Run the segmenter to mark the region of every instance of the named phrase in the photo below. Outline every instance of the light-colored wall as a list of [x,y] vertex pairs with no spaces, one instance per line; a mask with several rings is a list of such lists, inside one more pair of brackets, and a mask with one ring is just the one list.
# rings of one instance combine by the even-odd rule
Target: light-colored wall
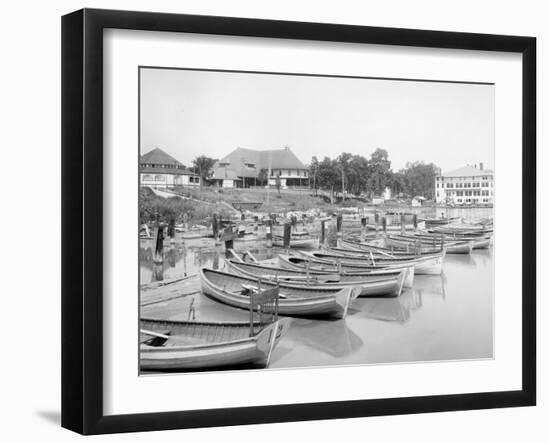
[[[192,176],[186,175],[158,174],[140,173],[140,184],[143,186],[149,186],[157,188],[169,188],[177,186],[201,186],[197,179],[194,179]],[[189,181],[193,179],[193,182]]]
[[[493,203],[494,189],[493,173],[488,173],[487,175],[475,177],[438,177],[435,181],[435,194],[437,203],[443,203],[447,201],[457,204],[476,203]],[[473,195],[465,195],[471,191]],[[480,195],[474,195],[478,190]],[[451,183],[452,187],[447,186]],[[484,191],[488,194],[483,195]],[[465,185],[469,185],[467,188]]]
[[281,169],[272,169],[271,172],[271,177],[275,177],[280,174],[281,179],[282,178],[301,178],[303,179],[308,178],[308,170],[306,169],[291,169],[283,168]]

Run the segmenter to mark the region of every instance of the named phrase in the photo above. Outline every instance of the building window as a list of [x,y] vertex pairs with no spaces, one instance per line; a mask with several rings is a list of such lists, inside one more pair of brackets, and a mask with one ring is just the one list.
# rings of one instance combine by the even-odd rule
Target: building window
[[164,177],[161,175],[156,175],[155,177],[155,181],[164,181]]
[[445,187],[449,188],[453,188],[453,184],[451,183],[447,183],[447,186]]
[[151,175],[143,175],[142,177],[142,181],[152,181],[153,179]]
[[474,182],[473,185],[473,187],[479,187],[480,183],[478,182]]

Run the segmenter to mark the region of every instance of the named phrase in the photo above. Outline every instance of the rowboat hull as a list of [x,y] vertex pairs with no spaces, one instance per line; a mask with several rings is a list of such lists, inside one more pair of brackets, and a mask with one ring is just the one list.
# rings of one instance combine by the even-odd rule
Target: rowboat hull
[[[327,275],[322,273],[313,274],[309,273],[309,277],[307,272],[287,271],[277,268],[263,267],[255,264],[237,263],[227,260],[225,261],[231,270],[245,276],[253,278],[260,278],[264,281],[276,281],[283,282],[285,286],[303,287],[305,284],[307,288],[324,289],[333,289],[342,290],[348,288],[358,288],[360,291],[359,296],[399,296],[406,281],[409,274],[409,269],[403,269],[393,273],[358,276],[351,280],[345,281],[340,280],[333,282],[319,281],[319,276]],[[288,274],[294,272],[294,276]],[[410,273],[414,276],[414,271]],[[308,280],[303,280],[305,276]]]
[[[419,242],[422,245],[432,245],[434,241],[430,240],[424,240],[420,238],[402,238],[398,236],[394,237],[386,237],[386,245],[390,246],[399,247],[403,248],[407,246],[413,248],[415,242]],[[473,241],[462,241],[456,242],[452,242],[445,242],[444,245],[445,252],[449,254],[470,254],[473,248]]]
[[[358,243],[346,240],[341,240],[343,250],[353,253],[363,254],[371,252],[381,255],[388,254],[395,257],[408,257],[412,256],[416,257],[418,256],[413,254],[414,248],[410,243],[407,248],[395,247],[386,247],[375,244],[368,243]],[[441,251],[440,247],[434,248],[428,248],[422,247],[421,250],[420,255],[431,255],[440,253]]]
[[[307,238],[305,239],[290,239],[290,248],[303,249],[317,249],[319,246],[319,238]],[[275,236],[272,241],[273,246],[280,247],[284,247],[284,241],[282,237]]]
[[[333,260],[325,260],[304,256],[292,257],[279,255],[279,262],[282,267],[292,269],[304,269],[308,262],[314,265],[312,269],[330,272],[335,272],[339,269],[346,272],[359,272],[403,269],[413,267],[415,275],[439,275],[442,271],[443,255],[427,257],[420,257],[414,260],[391,264],[378,264],[374,265],[363,262],[340,260],[338,263]],[[406,287],[412,286],[412,275],[409,280],[406,280]]]
[[[298,288],[294,288],[279,284],[281,297],[278,306],[278,314],[292,316],[326,316],[336,318],[344,318],[347,314],[348,308],[352,301],[358,296],[360,291],[352,287],[340,290],[332,289],[307,288],[302,286]],[[220,302],[242,309],[249,309],[250,298],[238,290],[244,285],[258,287],[258,279],[235,275],[203,268],[199,271],[201,283],[202,292]],[[261,288],[266,289],[277,287],[277,283],[261,282]]]
[[[177,339],[182,337],[185,343],[185,336],[174,336],[175,340],[167,346],[152,346],[142,343],[140,347],[140,370],[151,371],[184,370],[212,369],[252,364],[266,367],[269,363],[272,351],[290,327],[290,319],[281,318],[273,323],[267,325],[254,335],[249,337],[249,323],[212,323],[188,322],[177,322],[157,320],[142,320],[141,324],[143,328],[155,331],[165,331],[183,324],[189,326],[194,323],[193,336],[197,335],[197,328],[204,328],[202,343],[190,344],[181,344]],[[206,332],[213,329],[225,333],[224,328],[228,331],[226,340],[222,336],[221,341],[211,341],[212,333]]]

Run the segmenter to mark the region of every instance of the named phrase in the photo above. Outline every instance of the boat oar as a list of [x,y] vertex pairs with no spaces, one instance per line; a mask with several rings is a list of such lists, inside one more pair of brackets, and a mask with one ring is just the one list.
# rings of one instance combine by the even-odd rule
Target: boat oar
[[174,338],[164,334],[158,333],[144,329],[140,329],[140,333],[151,336],[166,339],[164,340],[168,340],[170,338]]

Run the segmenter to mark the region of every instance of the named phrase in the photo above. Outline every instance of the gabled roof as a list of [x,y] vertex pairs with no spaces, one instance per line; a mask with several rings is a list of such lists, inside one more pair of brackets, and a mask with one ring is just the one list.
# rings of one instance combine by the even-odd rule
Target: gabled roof
[[157,147],[150,151],[144,154],[140,158],[140,163],[143,164],[167,165],[183,167],[184,165],[173,157]]
[[215,164],[213,178],[218,179],[222,179],[226,177],[227,170],[227,178],[230,179],[229,175],[237,177],[256,177],[261,169],[308,169],[288,147],[282,149],[268,150],[256,150],[238,147]]
[[140,167],[139,171],[143,174],[161,174],[178,175],[182,175],[197,176],[197,174],[190,170],[186,168],[174,168],[170,167],[166,168],[154,167]]
[[468,165],[467,166],[446,172],[441,174],[444,177],[472,177],[488,175],[492,175],[494,171],[485,169],[481,169]]

